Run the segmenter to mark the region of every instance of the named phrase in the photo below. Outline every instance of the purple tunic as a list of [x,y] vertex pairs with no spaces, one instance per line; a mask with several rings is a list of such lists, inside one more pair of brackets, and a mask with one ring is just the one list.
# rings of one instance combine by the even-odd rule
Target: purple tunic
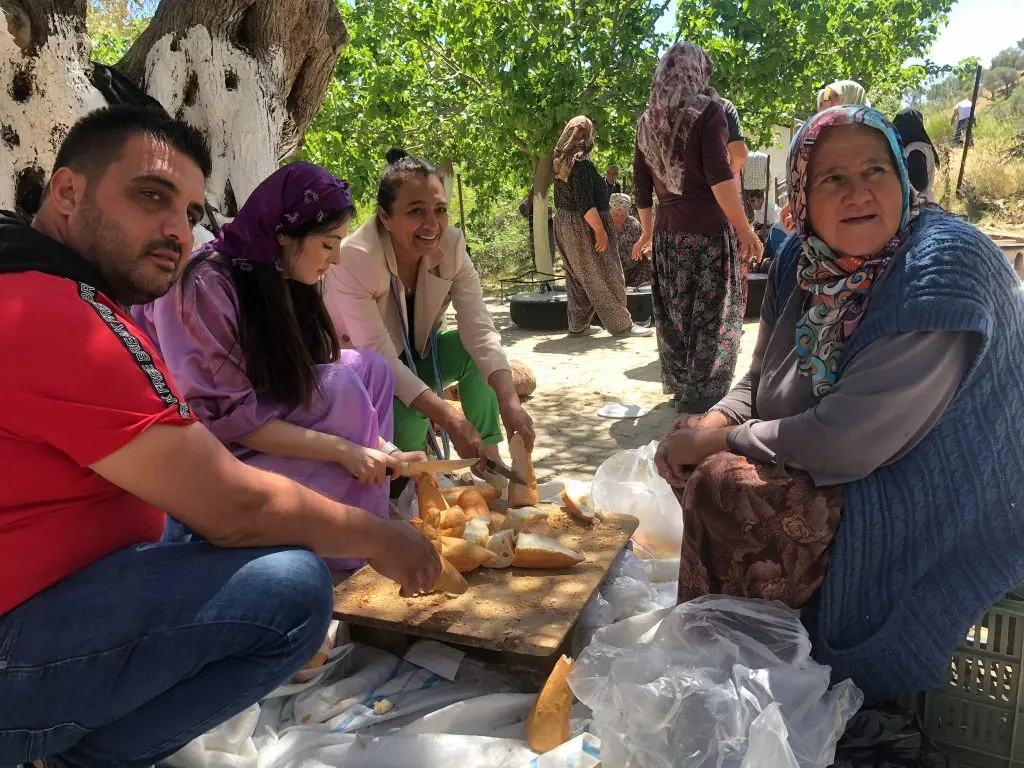
[[[294,409],[277,404],[267,396],[258,396],[245,372],[244,358],[238,343],[237,302],[234,285],[229,278],[206,263],[194,271],[186,295],[190,300],[183,307],[181,283],[159,300],[133,308],[132,315],[157,346],[178,387],[202,422],[246,464],[283,475],[332,499],[366,510],[382,518],[389,515],[389,483],[369,485],[359,483],[341,464],[261,453],[247,448],[237,441],[275,419],[349,440],[363,446],[378,448],[380,436],[389,441],[393,431],[393,375],[385,359],[373,352],[342,349],[338,363],[316,366],[323,393],[314,392],[311,407]],[[355,569],[364,561],[352,559],[327,559],[333,569]]]

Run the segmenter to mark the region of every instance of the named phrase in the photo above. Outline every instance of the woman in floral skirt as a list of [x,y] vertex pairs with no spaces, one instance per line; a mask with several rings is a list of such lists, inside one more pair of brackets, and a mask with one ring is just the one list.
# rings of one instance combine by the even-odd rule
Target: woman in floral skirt
[[[714,66],[702,48],[690,43],[677,43],[664,55],[655,73],[648,108],[638,123],[634,168],[637,203],[643,234],[634,248],[638,255],[653,242],[653,274],[652,291],[664,390],[673,395],[678,412],[703,413],[729,391],[738,356],[745,303],[745,262],[760,256],[763,247],[747,219],[729,161],[727,121],[723,107],[705,94]],[[657,193],[659,204],[656,223],[652,219],[653,193]]]

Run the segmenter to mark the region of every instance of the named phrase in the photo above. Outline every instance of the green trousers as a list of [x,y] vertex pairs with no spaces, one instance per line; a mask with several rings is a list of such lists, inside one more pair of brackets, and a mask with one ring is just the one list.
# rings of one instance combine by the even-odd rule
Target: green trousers
[[[487,383],[475,362],[463,346],[456,329],[440,332],[437,337],[440,376],[442,389],[458,381],[461,404],[465,417],[476,428],[486,446],[500,443],[503,439],[496,393]],[[425,415],[394,398],[394,444],[404,451],[416,451],[425,450],[429,420]],[[414,351],[416,368],[419,378],[435,391],[434,370],[431,355],[421,359]]]

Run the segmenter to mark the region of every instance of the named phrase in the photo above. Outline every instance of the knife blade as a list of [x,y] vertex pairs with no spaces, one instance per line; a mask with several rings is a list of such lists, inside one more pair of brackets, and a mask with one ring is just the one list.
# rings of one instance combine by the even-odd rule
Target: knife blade
[[525,485],[525,481],[516,473],[510,468],[503,464],[492,459],[488,458],[484,462],[487,469],[500,475],[511,481],[515,482],[521,485]]
[[402,469],[398,474],[400,476],[411,476],[424,473],[450,472],[469,468],[478,463],[479,459],[459,459],[455,460],[432,460],[417,462],[408,462],[404,463]]

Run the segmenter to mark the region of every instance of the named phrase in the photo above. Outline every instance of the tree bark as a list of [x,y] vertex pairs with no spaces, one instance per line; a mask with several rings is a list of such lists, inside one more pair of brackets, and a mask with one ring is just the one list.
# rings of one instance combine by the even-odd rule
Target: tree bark
[[535,256],[535,270],[544,275],[554,275],[554,255],[551,248],[548,225],[548,191],[554,177],[552,161],[552,153],[540,158],[533,158],[533,186],[534,194],[532,202],[533,208],[533,233]]
[[85,0],[0,0],[0,208],[12,209],[31,214],[38,208],[44,186],[60,142],[70,125],[81,115],[104,104],[103,99],[90,83],[89,42],[85,28]]
[[[151,23],[116,67],[174,115],[190,121],[206,133],[214,156],[214,171],[207,186],[211,204],[227,215],[233,215],[259,182],[276,168],[279,159],[297,150],[309,123],[319,109],[339,53],[348,40],[348,33],[333,0],[220,0],[204,3],[187,0],[161,0]],[[22,191],[25,173],[40,191],[64,132],[76,119],[105,102],[89,82],[91,68],[85,24],[86,0],[0,0],[5,23],[0,23],[0,99],[0,148],[0,207],[18,206],[30,213],[33,194]],[[11,160],[3,150],[13,146],[16,150]],[[29,99],[18,98],[28,89]]]

